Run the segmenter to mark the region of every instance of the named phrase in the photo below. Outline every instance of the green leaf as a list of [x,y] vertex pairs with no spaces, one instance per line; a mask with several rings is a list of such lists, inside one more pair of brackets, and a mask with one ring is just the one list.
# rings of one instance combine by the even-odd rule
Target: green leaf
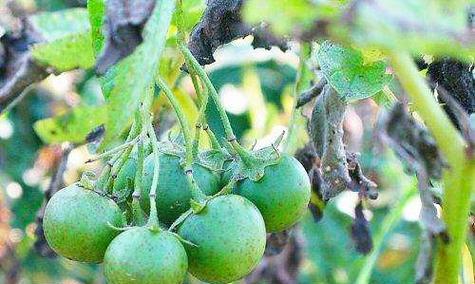
[[89,15],[89,20],[91,27],[91,32],[92,40],[94,51],[96,55],[100,52],[103,46],[104,38],[102,31],[104,21],[105,9],[105,0],[87,0],[87,8]]
[[451,1],[449,6],[446,1],[422,0],[382,0],[380,1],[363,1],[357,5],[352,18],[348,26],[351,40],[361,46],[367,46],[378,47],[382,49],[399,49],[436,55],[473,56],[475,49],[475,43],[473,33],[468,29],[467,21],[468,1]]
[[336,22],[340,20],[342,15],[343,9],[349,0],[315,0],[311,1],[307,0],[247,0],[244,5],[244,19],[248,22],[254,24],[258,24],[262,22],[268,23],[272,31],[278,35],[288,35],[295,36],[295,34],[301,35],[302,32],[309,31],[316,27],[325,29],[329,22]]
[[32,50],[32,57],[41,64],[54,67],[58,72],[66,71],[77,68],[90,68],[94,63],[94,58],[87,11],[81,8],[77,8],[54,12],[48,12],[36,14],[29,19],[34,28],[41,36],[46,41],[33,45]]
[[67,141],[75,143],[84,143],[87,135],[91,130],[105,122],[106,118],[106,107],[102,106],[98,107],[82,106],[74,109],[69,113],[55,117],[37,121],[34,125],[35,133],[46,143],[59,143]]
[[30,17],[29,20],[35,28],[47,42],[51,42],[63,38],[72,34],[76,34],[86,32],[90,30],[90,25],[88,19],[88,13],[86,9],[82,8],[74,8],[65,10],[53,12],[45,12],[36,14]]
[[55,42],[36,45],[32,48],[32,54],[35,59],[42,64],[54,67],[56,70],[61,72],[79,68],[87,69],[93,66],[95,61],[91,46],[92,46],[91,38],[89,33],[81,33],[79,34],[65,37],[54,41]]
[[106,98],[108,109],[108,116],[105,125],[106,132],[102,148],[106,147],[126,129],[130,122],[134,112],[150,93],[152,89],[157,69],[158,70],[160,58],[165,45],[168,30],[174,9],[175,0],[164,0],[157,2],[153,12],[144,29],[144,41],[132,54],[109,71],[110,73],[105,76],[103,82],[103,91]]
[[386,64],[382,61],[377,61],[365,64],[362,53],[357,50],[340,46],[329,41],[324,41],[320,47],[316,55],[318,62],[325,77],[330,84],[346,102],[350,102],[370,97],[379,92],[393,78],[388,74],[386,74]]
[[278,1],[272,0],[250,0],[245,3],[244,10],[244,19],[251,23],[259,23],[262,21],[269,23],[273,31],[278,34],[289,34],[298,27],[306,29],[306,28],[310,27],[316,17],[321,10],[316,9],[315,5],[307,0],[282,0]]

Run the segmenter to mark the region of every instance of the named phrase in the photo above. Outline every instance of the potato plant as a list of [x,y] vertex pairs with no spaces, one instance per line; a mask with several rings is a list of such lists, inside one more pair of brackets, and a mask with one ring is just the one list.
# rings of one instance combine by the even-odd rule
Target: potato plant
[[[317,226],[334,202],[348,192],[355,192],[356,200],[348,236],[359,256],[358,273],[344,283],[377,283],[371,277],[387,233],[392,230],[414,192],[399,192],[391,209],[373,237],[370,220],[365,212],[384,190],[375,177],[367,172],[361,155],[348,146],[348,117],[358,104],[369,102],[379,110],[378,121],[371,126],[371,147],[385,147],[400,161],[406,173],[414,178],[420,202],[420,248],[411,278],[417,283],[473,283],[473,228],[475,173],[475,83],[473,63],[475,52],[475,5],[471,1],[387,0],[368,1],[244,0],[87,0],[87,6],[29,14],[22,23],[0,28],[0,112],[4,118],[14,112],[29,89],[52,74],[58,75],[80,69],[100,86],[100,104],[81,103],[64,114],[38,120],[33,125],[36,134],[45,144],[69,143],[69,150],[86,145],[91,158],[85,164],[100,163],[100,172],[84,171],[72,184],[61,186],[66,161],[59,166],[46,193],[43,207],[39,210],[35,243],[65,258],[82,263],[101,263],[104,280],[112,284],[145,283],[235,282],[298,283],[288,262],[286,273],[272,266],[272,261],[290,247],[300,229],[299,223],[311,213]],[[250,146],[238,131],[209,70],[220,64],[219,51],[243,38],[251,48],[268,53],[290,54],[297,58],[295,79],[290,91],[292,99],[284,133],[260,147]],[[250,95],[250,104],[259,109],[251,114],[254,132],[261,130],[259,99]],[[256,83],[243,62],[243,90]]]

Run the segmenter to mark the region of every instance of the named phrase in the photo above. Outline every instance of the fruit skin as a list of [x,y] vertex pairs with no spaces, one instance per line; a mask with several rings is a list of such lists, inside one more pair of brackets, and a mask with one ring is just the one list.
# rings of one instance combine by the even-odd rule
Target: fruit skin
[[43,224],[47,242],[55,252],[67,258],[78,261],[84,262],[97,263],[102,262],[105,251],[112,240],[119,232],[110,227],[108,223],[120,228],[124,224],[122,214],[118,206],[110,199],[102,196],[95,192],[82,188],[77,184],[73,184],[59,191],[51,198],[46,207]]
[[249,201],[242,197],[230,194],[230,195],[216,197],[210,200],[206,206],[200,213],[191,215],[178,227],[178,234],[185,239],[197,245],[196,247],[186,244],[184,245],[189,259],[189,272],[202,281],[213,283],[228,283],[242,278],[251,272],[261,260],[265,249],[266,235],[264,222],[261,215],[255,206]]
[[135,176],[137,169],[137,159],[133,157],[129,157],[123,166],[119,171],[113,185],[113,190],[116,194],[121,192],[120,196],[128,196],[133,190],[133,188],[128,188],[129,179],[130,180],[131,180],[133,185],[133,183],[135,178]]
[[[167,225],[172,224],[179,216],[190,208],[191,193],[186,176],[180,163],[180,157],[168,154],[160,154],[159,160],[160,164],[159,169],[159,179],[157,189],[156,198],[159,220]],[[193,166],[193,175],[198,185],[206,195],[211,195],[217,193],[220,188],[220,176],[205,167],[195,163]],[[149,212],[149,199],[148,197],[152,182],[154,163],[153,153],[146,158],[144,166],[144,172],[143,187],[141,193],[141,202],[145,212]]]
[[295,224],[302,217],[306,210],[311,196],[311,187],[308,175],[304,168],[294,157],[283,154],[278,163],[266,167],[264,177],[258,181],[254,181],[247,179],[240,181],[235,188],[234,193],[242,196],[254,203],[261,213],[265,221],[267,232],[278,232],[289,228]]
[[143,227],[138,227],[128,230],[122,233],[114,239],[107,249],[104,259],[104,272],[109,284],[154,284],[158,283],[163,284],[180,284],[184,282],[186,275],[188,264],[187,256],[185,250],[179,240],[172,234],[166,231],[154,232],[147,228]]

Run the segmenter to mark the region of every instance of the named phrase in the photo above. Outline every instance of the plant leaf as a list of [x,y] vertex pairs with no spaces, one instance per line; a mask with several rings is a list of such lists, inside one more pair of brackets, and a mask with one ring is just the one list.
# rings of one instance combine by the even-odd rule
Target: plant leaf
[[346,102],[350,102],[370,97],[381,91],[386,84],[391,80],[392,76],[386,73],[386,64],[382,61],[376,61],[365,64],[362,53],[357,50],[343,47],[329,41],[324,41],[320,47],[316,55],[323,74],[330,84]]
[[91,49],[92,43],[90,34],[87,32],[69,36],[53,41],[55,42],[33,45],[32,52],[33,58],[43,65],[52,66],[59,72],[66,71],[78,68],[86,69],[92,67],[95,61],[92,48]]
[[102,32],[103,23],[104,23],[105,8],[105,4],[104,0],[87,0],[87,8],[89,16],[89,20],[91,27],[91,32],[93,48],[96,55],[100,52],[103,46],[104,40],[104,36]]
[[400,49],[415,52],[437,55],[451,55],[459,57],[473,55],[475,48],[474,32],[470,30],[467,24],[467,8],[470,1],[451,1],[450,6],[445,1],[423,0],[382,0],[378,1],[361,1],[356,5],[352,16],[349,20],[348,25],[351,40],[361,46],[370,46],[385,49]]
[[77,68],[90,68],[94,63],[94,57],[87,11],[81,8],[77,8],[54,12],[47,12],[34,15],[29,20],[34,28],[41,36],[45,41],[32,46],[32,55],[35,60],[43,65],[54,67],[58,71],[66,71]]
[[34,125],[35,133],[46,143],[59,143],[67,141],[75,143],[81,143],[85,142],[86,136],[90,131],[105,122],[106,116],[106,106],[94,107],[85,105],[74,109],[70,112],[66,114],[37,121]]
[[[144,29],[144,42],[136,49],[132,55],[128,57],[106,73],[103,83],[103,91],[108,105],[107,118],[105,125],[105,137],[101,148],[106,147],[126,129],[132,117],[134,112],[144,100],[147,94],[152,91],[153,84],[156,72],[158,68],[161,55],[164,48],[167,34],[174,8],[174,1],[168,0],[158,1]],[[110,72],[114,73],[116,76],[111,76]]]

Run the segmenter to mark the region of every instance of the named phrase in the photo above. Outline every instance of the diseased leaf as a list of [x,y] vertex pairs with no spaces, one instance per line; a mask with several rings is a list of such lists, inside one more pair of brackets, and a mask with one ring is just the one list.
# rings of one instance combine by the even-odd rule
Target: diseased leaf
[[109,68],[120,60],[130,55],[137,47],[143,41],[142,32],[144,25],[149,18],[154,8],[156,0],[137,0],[133,1],[123,0],[108,0],[107,5],[106,14],[107,18],[106,22],[108,31],[104,50],[97,62],[96,67],[97,73],[104,74]]
[[369,225],[369,223],[363,213],[363,205],[361,201],[356,205],[354,212],[355,212],[355,218],[351,226],[351,236],[353,241],[355,245],[356,251],[362,254],[366,255],[371,251],[373,247],[373,243]]
[[190,50],[201,65],[211,64],[215,61],[213,55],[214,51],[219,47],[235,39],[244,37],[252,34],[254,38],[252,45],[256,48],[263,48],[270,49],[271,46],[278,46],[281,50],[286,50],[287,46],[285,42],[275,37],[267,30],[265,26],[261,26],[251,27],[243,22],[241,12],[244,0],[208,0],[206,9],[199,23],[192,31],[188,45]]
[[34,59],[42,65],[54,67],[58,71],[65,71],[77,68],[90,68],[94,63],[94,54],[93,54],[90,28],[87,11],[81,8],[71,9],[55,12],[47,12],[34,15],[29,20],[35,31],[39,33],[44,42],[39,43],[32,46],[32,55]]
[[321,164],[319,169],[320,173],[311,173],[315,178],[316,197],[322,197],[323,201],[327,201],[345,190],[351,190],[359,193],[361,197],[377,198],[377,193],[374,189],[378,186],[363,175],[356,154],[347,151],[343,142],[343,121],[347,105],[331,86],[327,85],[324,86],[322,93],[318,98],[314,107],[311,118],[309,122],[309,130],[315,149],[315,153],[321,159]]
[[51,118],[49,118],[37,121],[34,126],[35,131],[40,138],[46,143],[52,144],[53,143],[59,143],[67,141],[75,143],[82,143],[86,142],[86,138],[91,131],[105,122],[107,109],[103,106],[98,107],[86,106],[74,108],[70,113]]
[[49,72],[37,64],[33,59],[29,50],[29,46],[33,43],[41,41],[36,33],[23,26],[21,32],[18,34],[9,34],[5,35],[0,38],[0,44],[4,51],[3,62],[0,75],[0,114],[4,111],[11,102],[15,100],[27,87],[34,83],[42,80],[48,76]]
[[[444,58],[440,59],[437,59],[428,66],[427,74],[434,86],[443,91],[460,105],[463,110],[469,115],[475,112],[475,78],[473,74],[473,65],[448,58]],[[460,121],[457,120],[456,110],[451,108],[451,105],[444,96],[440,96],[440,99],[445,102],[444,107],[445,110],[453,122],[460,128]]]
[[399,159],[405,163],[406,171],[415,172],[418,179],[418,185],[419,193],[422,205],[420,216],[424,229],[434,236],[438,236],[447,244],[449,240],[445,225],[441,219],[437,216],[437,210],[434,204],[434,196],[429,190],[430,180],[440,180],[446,164],[445,160],[437,147],[434,139],[426,128],[415,120],[407,111],[407,107],[400,103],[396,103],[387,116],[383,116],[380,136],[396,153]]
[[382,61],[376,61],[369,63],[365,63],[362,53],[354,49],[344,47],[326,40],[320,47],[317,53],[317,60],[326,79],[329,83],[340,95],[346,102],[350,102],[370,97],[381,91],[386,84],[391,80],[391,75],[386,74],[386,64]]
[[152,90],[161,55],[164,48],[167,34],[174,8],[174,1],[168,0],[157,2],[157,4],[144,29],[144,41],[132,54],[109,71],[103,79],[103,91],[108,107],[108,116],[105,125],[105,137],[101,147],[106,147],[126,129],[135,111],[146,96]]

